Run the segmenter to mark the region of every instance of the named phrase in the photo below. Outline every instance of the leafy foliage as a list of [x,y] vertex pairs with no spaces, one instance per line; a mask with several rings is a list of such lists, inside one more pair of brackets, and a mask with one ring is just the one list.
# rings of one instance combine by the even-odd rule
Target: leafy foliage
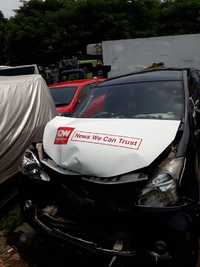
[[87,43],[101,42],[103,40],[123,39],[132,38],[190,33],[198,33],[200,28],[200,0],[97,0],[32,0],[28,1],[22,0],[22,6],[16,11],[16,15],[8,20],[4,18],[0,11],[0,46],[1,50],[0,59],[0,64],[24,64],[35,63],[46,64],[55,62],[64,57],[68,57],[74,55],[80,51],[84,54]]

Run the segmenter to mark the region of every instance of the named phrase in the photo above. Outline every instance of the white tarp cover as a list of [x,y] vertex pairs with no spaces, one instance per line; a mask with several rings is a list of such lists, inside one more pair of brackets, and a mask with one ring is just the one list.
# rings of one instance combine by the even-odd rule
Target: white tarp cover
[[40,75],[27,75],[23,76],[18,76],[0,77],[0,184],[8,178],[15,174],[18,170],[19,162],[21,156],[30,143],[34,141],[41,141],[45,125],[51,119],[56,115],[56,112],[54,104],[45,81]]
[[100,177],[110,177],[130,172],[147,166],[153,162],[170,144],[174,139],[181,121],[169,120],[135,119],[82,119],[57,117],[48,123],[45,129],[43,139],[44,151],[54,160],[57,165],[70,172],[70,171],[78,174],[95,176]]

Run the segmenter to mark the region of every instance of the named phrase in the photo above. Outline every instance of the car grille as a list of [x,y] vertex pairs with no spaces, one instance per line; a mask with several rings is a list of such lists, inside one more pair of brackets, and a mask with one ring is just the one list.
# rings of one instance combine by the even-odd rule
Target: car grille
[[[58,229],[63,232],[66,232],[79,238],[83,238],[99,244],[104,247],[112,247],[116,240],[127,240],[123,245],[128,247],[126,248],[140,246],[137,242],[141,243],[141,231],[137,230],[143,228],[143,234],[147,228],[141,225],[146,223],[146,219],[143,220],[141,215],[136,212],[134,204],[141,189],[144,185],[139,182],[130,184],[112,185],[100,185],[83,180],[82,177],[67,177],[56,173],[56,177],[55,182],[52,186],[51,198],[48,201],[38,202],[38,217],[40,220],[51,228]],[[54,177],[54,170],[50,175]],[[149,235],[149,230],[147,234]]]

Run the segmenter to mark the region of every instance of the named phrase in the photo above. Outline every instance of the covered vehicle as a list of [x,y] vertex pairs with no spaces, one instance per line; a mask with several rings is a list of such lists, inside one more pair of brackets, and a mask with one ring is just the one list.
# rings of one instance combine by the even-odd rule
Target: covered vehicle
[[54,102],[55,103],[57,112],[61,113],[62,114],[66,114],[73,113],[77,107],[77,106],[81,104],[84,99],[90,91],[90,89],[96,85],[100,82],[106,80],[102,78],[91,78],[93,79],[73,80],[75,81],[62,82],[49,85],[50,92],[53,98]]
[[26,151],[21,165],[22,175],[21,184],[23,211],[28,221],[45,232],[79,247],[101,255],[107,257],[107,266],[159,266],[195,266],[198,254],[199,176],[199,87],[197,71],[189,69],[162,69],[130,74],[118,77],[105,81],[92,90],[89,95],[71,118],[57,117],[48,123],[44,131],[43,142],[31,147]]
[[33,65],[26,65],[10,66],[0,66],[0,76],[15,76],[26,75],[35,74],[39,74],[39,70],[37,65],[35,64],[31,64]]
[[33,142],[39,142],[42,138],[44,127],[48,121],[55,117],[56,113],[55,106],[52,99],[45,81],[40,75],[36,74],[37,75],[16,76],[4,77],[5,76],[0,77],[0,110],[1,114],[0,129],[0,184],[18,172],[18,170],[20,159],[27,147]]

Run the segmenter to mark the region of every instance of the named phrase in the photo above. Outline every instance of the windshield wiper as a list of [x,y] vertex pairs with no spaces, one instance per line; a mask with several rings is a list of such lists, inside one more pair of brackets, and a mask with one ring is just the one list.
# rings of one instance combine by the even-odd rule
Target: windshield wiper
[[105,112],[101,112],[96,114],[92,117],[95,118],[125,118],[125,116],[124,115],[119,113]]
[[141,114],[137,114],[132,117],[135,118],[140,118],[144,119],[146,118],[150,119],[148,118],[157,119],[175,119],[175,117],[174,113],[168,112],[170,113],[157,113]]

